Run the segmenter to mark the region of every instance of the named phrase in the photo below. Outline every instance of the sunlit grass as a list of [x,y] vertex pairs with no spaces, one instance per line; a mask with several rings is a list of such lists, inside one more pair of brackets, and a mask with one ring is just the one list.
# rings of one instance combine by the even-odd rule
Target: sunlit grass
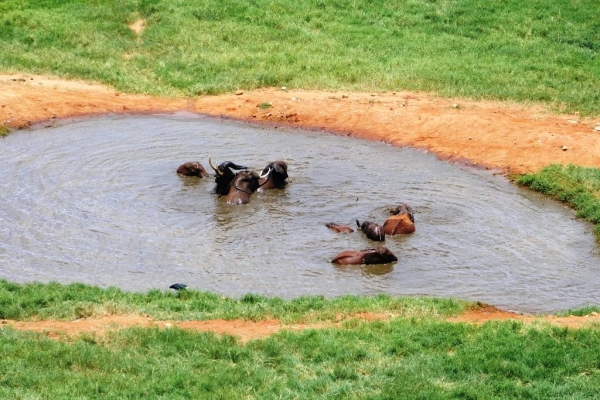
[[[390,0],[322,1],[215,0],[198,2],[155,0],[45,0],[33,1],[7,0],[0,2],[0,69],[9,72],[31,72],[100,81],[123,91],[172,96],[193,96],[269,86],[309,89],[381,91],[402,89],[434,92],[440,95],[544,103],[558,110],[600,115],[600,9],[593,0],[495,1]],[[446,323],[441,317],[457,314],[474,304],[448,299],[345,296],[329,300],[319,295],[286,300],[249,294],[239,300],[199,291],[131,293],[82,285],[36,284],[19,285],[0,280],[0,319],[71,319],[114,314],[148,314],[157,319],[278,318],[287,323],[329,320],[359,312],[385,312],[399,317],[387,322],[354,322],[341,328],[281,333],[243,345],[232,337],[174,329],[134,328],[116,332],[103,339],[88,334],[68,342],[52,340],[43,335],[0,329],[0,398],[409,398],[595,398],[600,391],[600,329],[572,330],[554,327],[527,327],[515,322],[494,322],[480,326]],[[536,174],[521,176],[518,182],[572,205],[580,216],[600,226],[600,176],[597,169],[551,166]],[[146,28],[139,37],[127,27],[138,18],[146,18]],[[573,313],[585,314],[598,307],[590,307]]]
[[455,315],[474,303],[449,299],[439,299],[423,297],[393,297],[388,295],[366,296],[357,296],[349,295],[328,299],[322,296],[304,296],[289,300],[252,294],[248,294],[238,299],[221,296],[217,294],[186,289],[178,292],[154,290],[144,293],[126,292],[116,288],[102,289],[97,287],[80,284],[63,285],[56,283],[42,283],[16,284],[0,279],[0,318],[11,319],[71,319],[116,314],[148,314],[157,319],[234,319],[241,318],[253,320],[276,318],[286,322],[308,322],[318,320],[336,320],[338,315],[344,316],[360,312],[384,312],[407,317],[429,317]]
[[345,296],[331,299],[315,296],[286,300],[249,294],[237,299],[187,289],[175,292],[154,290],[144,293],[129,293],[115,288],[105,289],[80,284],[62,285],[55,283],[14,284],[0,279],[0,318],[31,319],[63,318],[68,319],[126,313],[149,314],[154,318],[182,319],[237,318],[256,319],[279,318],[288,322],[335,321],[358,312],[380,312],[390,316],[387,320],[366,322],[353,318],[335,327],[297,331],[283,330],[266,338],[243,343],[234,336],[222,336],[173,328],[127,328],[99,336],[89,333],[57,340],[40,333],[16,331],[7,324],[0,326],[0,398],[41,398],[64,399],[96,397],[105,398],[395,398],[593,398],[600,388],[600,326],[574,330],[542,324],[526,325],[515,321],[491,322],[481,325],[446,322],[444,318],[480,305],[451,299],[401,298],[386,296]]
[[[155,0],[46,1],[28,2],[6,0],[0,4],[0,69],[54,74],[104,82],[122,91],[141,92],[160,95],[191,96],[270,86],[309,89],[380,91],[403,89],[434,92],[443,95],[543,103],[564,111],[578,111],[584,114],[600,114],[600,25],[600,9],[593,0],[541,0],[534,2],[506,1],[502,2],[407,0],[356,1],[214,0],[198,2]],[[138,18],[145,18],[146,28],[139,37],[127,27]]]
[[600,389],[600,350],[600,329],[572,330],[548,326],[531,328],[516,322],[493,322],[482,326],[450,323],[431,319],[398,318],[388,322],[361,322],[350,327],[300,331],[283,331],[269,337],[242,344],[233,337],[177,329],[133,328],[115,332],[103,338],[88,335],[66,341],[57,341],[40,334],[19,332],[6,328],[0,330],[0,398],[44,398],[63,399],[96,397],[105,398],[369,398],[420,398],[435,399],[458,398],[538,398],[551,399],[574,398],[594,398]]

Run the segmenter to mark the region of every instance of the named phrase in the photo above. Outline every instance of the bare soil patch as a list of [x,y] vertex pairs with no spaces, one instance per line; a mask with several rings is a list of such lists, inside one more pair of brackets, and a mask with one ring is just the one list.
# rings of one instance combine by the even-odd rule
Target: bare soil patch
[[[407,92],[373,93],[338,93],[318,91],[286,90],[274,88],[212,96],[172,99],[121,93],[102,85],[30,75],[0,75],[0,125],[10,128],[21,128],[59,118],[116,113],[173,112],[183,110],[209,115],[269,124],[275,126],[297,127],[319,130],[371,140],[383,141],[396,146],[411,146],[436,153],[439,157],[461,163],[499,170],[504,173],[520,173],[538,170],[552,163],[600,167],[600,131],[594,129],[600,125],[600,118],[580,118],[576,115],[555,115],[542,108],[488,101],[484,102],[438,98],[427,94]],[[273,105],[267,109],[261,109],[259,105],[267,102]]]
[[526,324],[548,324],[572,328],[581,328],[599,324],[600,322],[600,314],[594,312],[585,316],[570,316],[562,317],[551,315],[536,316],[517,314],[501,310],[492,306],[486,306],[470,310],[456,317],[447,318],[448,322],[461,323],[459,322],[481,324],[490,321],[501,321],[512,320],[522,322]]
[[143,19],[139,19],[137,20],[131,24],[129,26],[130,29],[139,36],[143,31],[145,28],[146,21]]
[[[340,317],[335,321],[312,324],[284,324],[280,321],[275,319],[259,321],[248,321],[240,319],[232,320],[225,320],[157,321],[148,316],[126,315],[115,315],[98,318],[80,319],[73,321],[20,321],[4,320],[0,321],[0,327],[11,327],[18,330],[26,330],[46,333],[48,337],[56,339],[68,339],[83,334],[91,334],[102,337],[111,331],[132,327],[155,327],[165,329],[176,327],[183,329],[204,332],[211,332],[236,336],[244,343],[250,340],[267,337],[282,330],[295,331],[307,329],[320,329],[342,326],[343,322],[352,319],[357,319],[363,321],[371,321],[376,320],[387,321],[396,316],[390,314],[360,313],[344,318]],[[581,317],[577,316],[560,317],[554,316],[530,316],[517,314],[501,310],[491,306],[485,306],[477,309],[470,310],[459,316],[445,319],[446,321],[456,323],[469,323],[480,324],[491,321],[502,321],[511,320],[522,322],[527,325],[544,325],[548,324],[576,329],[585,327],[598,326],[600,322],[600,314],[596,313]]]
[[282,330],[322,329],[329,327],[339,326],[346,320],[353,318],[366,321],[377,320],[387,320],[390,315],[367,313],[361,313],[344,319],[340,318],[334,322],[326,322],[314,324],[284,324],[278,320],[274,319],[259,321],[248,321],[240,319],[232,320],[225,320],[221,319],[200,321],[196,320],[184,321],[158,321],[148,316],[128,315],[113,315],[100,318],[79,319],[72,321],[56,321],[52,320],[34,321],[22,321],[4,320],[0,321],[0,327],[11,327],[18,330],[26,330],[42,332],[54,339],[68,338],[83,334],[92,334],[101,337],[110,331],[131,327],[155,327],[167,329],[175,327],[202,332],[211,332],[236,336],[243,342],[254,339],[263,338]]

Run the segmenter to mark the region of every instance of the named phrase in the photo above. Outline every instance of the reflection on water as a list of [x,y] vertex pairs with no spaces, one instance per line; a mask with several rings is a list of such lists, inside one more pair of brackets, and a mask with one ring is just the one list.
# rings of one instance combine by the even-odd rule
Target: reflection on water
[[366,277],[382,275],[387,274],[393,271],[394,265],[396,263],[390,263],[386,264],[364,265],[344,265],[332,264],[334,268],[341,272],[350,273],[358,273]]
[[[480,300],[512,310],[531,312],[555,311],[599,303],[600,255],[589,224],[573,219],[572,212],[531,192],[513,186],[487,172],[460,169],[423,152],[314,132],[279,130],[182,114],[174,116],[106,117],[76,122],[51,129],[15,133],[0,141],[0,163],[3,169],[0,203],[0,277],[19,282],[40,281],[81,282],[103,286],[117,286],[127,290],[167,289],[173,282],[182,282],[193,288],[237,296],[250,292],[280,296],[361,294],[428,295]],[[214,180],[180,177],[174,172],[183,161],[200,161],[209,171],[208,156],[218,163],[229,160],[260,170],[271,160],[287,160],[292,183],[285,189],[254,194],[249,205],[232,206],[213,194]],[[388,237],[385,244],[400,260],[390,265],[340,267],[329,261],[342,250],[358,250],[378,246],[359,232],[338,235],[324,226],[328,221],[355,227],[355,219],[382,222],[400,201],[414,207],[417,231],[410,236]]]

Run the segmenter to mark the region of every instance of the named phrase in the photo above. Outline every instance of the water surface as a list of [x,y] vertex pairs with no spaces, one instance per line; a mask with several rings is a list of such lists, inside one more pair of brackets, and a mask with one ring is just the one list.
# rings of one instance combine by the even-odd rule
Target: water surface
[[[0,141],[0,163],[3,171],[0,190],[0,278],[18,282],[42,281],[79,282],[142,292],[151,288],[167,289],[171,283],[184,282],[190,287],[236,297],[251,292],[288,298],[316,294],[328,295],[357,294],[427,295],[478,300],[511,310],[526,312],[551,312],[600,303],[600,253],[589,224],[575,219],[573,212],[526,189],[522,189],[489,172],[461,168],[414,149],[396,148],[385,144],[299,130],[282,130],[183,114],[173,115],[106,117],[79,121],[46,129],[17,132]],[[230,160],[259,170],[275,159],[287,160],[292,183],[284,190],[255,194],[247,206],[230,206],[213,194],[214,179],[184,178],[174,172],[185,161],[200,161],[207,169],[210,154],[216,162]],[[378,246],[360,234],[335,234],[324,226],[328,221],[352,225],[356,219],[384,222],[390,208],[404,201],[415,208],[417,232],[409,236],[388,237],[385,244],[400,258],[396,264],[365,267],[337,267],[328,262],[340,251]]]

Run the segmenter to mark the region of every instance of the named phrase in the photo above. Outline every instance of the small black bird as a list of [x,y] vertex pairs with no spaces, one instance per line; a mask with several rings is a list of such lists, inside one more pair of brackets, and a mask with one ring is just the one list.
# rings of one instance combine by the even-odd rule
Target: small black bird
[[172,285],[169,288],[176,290],[182,290],[187,288],[187,285],[180,283],[176,283]]

